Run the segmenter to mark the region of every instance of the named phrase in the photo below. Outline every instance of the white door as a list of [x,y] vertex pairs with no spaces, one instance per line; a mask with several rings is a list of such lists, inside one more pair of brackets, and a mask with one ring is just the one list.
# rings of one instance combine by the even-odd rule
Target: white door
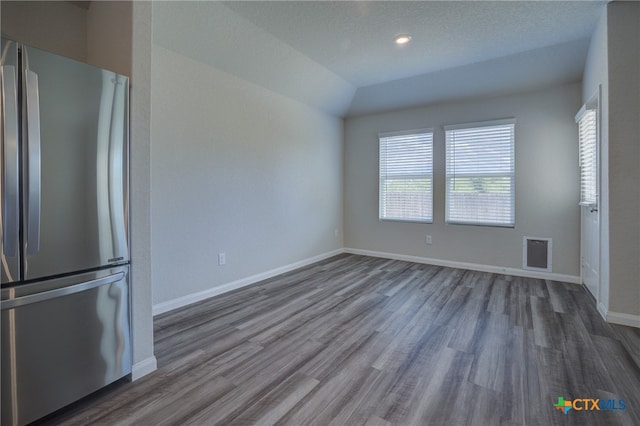
[[581,249],[582,271],[582,279],[584,284],[597,301],[599,301],[599,248],[600,244],[599,231],[599,214],[598,210],[592,207],[584,206],[581,209],[582,222],[581,231]]
[[579,126],[580,162],[580,178],[581,186],[580,190],[581,216],[581,269],[582,281],[598,303],[599,299],[600,267],[600,215],[599,211],[600,177],[599,159],[600,155],[600,129],[599,90],[583,107],[575,118]]

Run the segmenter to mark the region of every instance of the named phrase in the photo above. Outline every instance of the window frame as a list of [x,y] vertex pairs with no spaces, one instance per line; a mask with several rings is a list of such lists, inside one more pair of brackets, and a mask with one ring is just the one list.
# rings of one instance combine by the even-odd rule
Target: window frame
[[[505,228],[515,228],[515,204],[516,196],[515,192],[516,184],[516,118],[507,118],[503,119],[449,125],[443,126],[445,133],[445,223],[455,225],[460,225],[483,226]],[[510,164],[511,170],[509,173],[497,172],[490,173],[486,172],[469,173],[465,173],[461,176],[468,177],[510,177],[510,183],[509,189],[510,199],[510,221],[506,222],[479,220],[463,220],[451,218],[451,206],[450,181],[457,174],[450,171],[450,163],[449,158],[450,146],[450,132],[458,130],[467,130],[480,129],[490,127],[503,127],[506,126],[511,126],[511,159]]]
[[[400,131],[379,133],[378,136],[378,177],[379,181],[378,190],[378,218],[380,222],[396,222],[419,223],[433,223],[434,210],[433,207],[433,199],[434,185],[433,181],[434,151],[434,128],[422,128],[418,129]],[[426,134],[430,135],[430,152],[431,164],[429,165],[430,173],[422,173],[401,175],[404,179],[419,178],[428,178],[430,181],[429,201],[430,205],[430,217],[424,219],[420,218],[394,217],[383,217],[384,203],[383,197],[386,193],[384,189],[386,180],[383,176],[382,163],[383,165],[382,156],[383,139],[390,138],[417,135],[421,135]]]
[[[600,122],[599,99],[596,94],[592,99],[581,107],[580,111],[576,114],[575,121],[578,127],[578,155],[580,176],[579,189],[579,205],[583,207],[589,207],[593,209],[597,209],[599,204],[599,154],[600,132]],[[583,162],[583,145],[586,141],[582,141],[580,127],[582,119],[591,113],[593,114],[593,142],[591,146],[592,152],[592,175],[593,199],[589,200],[583,199],[583,193],[588,192],[583,189],[583,175],[584,171]]]

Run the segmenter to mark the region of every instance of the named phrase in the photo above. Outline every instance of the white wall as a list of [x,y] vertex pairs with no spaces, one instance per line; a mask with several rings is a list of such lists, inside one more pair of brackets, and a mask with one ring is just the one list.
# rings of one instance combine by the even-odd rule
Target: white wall
[[154,43],[235,76],[333,115],[340,116],[346,112],[356,89],[350,83],[234,11],[236,2],[206,1],[156,1],[154,5],[154,26],[163,30],[154,33]]
[[[539,91],[492,98],[462,101],[346,119],[345,131],[345,246],[350,248],[517,269],[522,269],[522,236],[553,238],[553,272],[573,276],[579,276],[579,173],[577,161],[577,132],[573,118],[580,106],[580,84],[570,84]],[[516,117],[516,225],[514,229],[444,224],[445,200],[445,154],[443,125],[498,119]],[[378,221],[378,133],[434,126],[434,224],[383,222]],[[433,245],[425,245],[425,234],[433,235]]]
[[[218,287],[227,283],[342,248],[342,238],[334,235],[335,228],[342,236],[342,121],[312,108],[155,44],[152,62],[152,237],[153,299],[154,305]],[[225,251],[227,264],[219,267],[216,256]]]
[[133,361],[134,363],[132,375],[134,380],[156,369],[156,361],[154,355],[154,336],[152,312],[151,225],[151,84],[152,22],[153,10],[151,2],[135,1],[132,6],[132,19],[136,24],[132,30],[131,95],[130,131],[131,177],[131,254]]
[[64,1],[2,1],[2,20],[1,25],[2,35],[14,40],[45,50],[78,60],[86,62],[87,56],[86,29],[86,10]]

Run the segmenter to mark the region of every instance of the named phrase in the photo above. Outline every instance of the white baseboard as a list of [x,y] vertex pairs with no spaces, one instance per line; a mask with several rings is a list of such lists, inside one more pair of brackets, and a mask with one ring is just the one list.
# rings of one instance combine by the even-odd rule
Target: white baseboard
[[640,315],[635,315],[613,312],[608,312],[606,319],[607,319],[607,322],[623,325],[640,328]]
[[517,276],[551,280],[577,284],[581,284],[580,276],[534,271],[515,268],[510,268],[495,266],[445,260],[415,256],[365,250],[349,248],[345,248],[343,252],[354,254],[376,257],[420,263],[446,267],[464,269],[485,272],[496,273]]
[[427,264],[486,272],[543,279],[580,284],[581,280],[579,276],[533,271],[514,268],[509,268],[471,263],[452,261],[423,257],[349,248],[335,250],[261,273],[195,293],[190,294],[171,300],[154,305],[152,311],[155,316],[207,299],[211,297],[247,286],[328,258],[343,253],[347,253]]
[[157,361],[154,355],[134,364],[132,368],[131,379],[135,381],[151,373],[157,369]]
[[[564,282],[578,284],[582,284],[581,277],[577,276],[553,273],[542,272],[513,268],[500,267],[496,266],[444,260],[415,256],[348,248],[342,250],[346,253],[419,263],[429,264],[439,266],[503,274]],[[617,324],[640,328],[640,316],[622,313],[608,311],[602,303],[597,302],[597,310],[607,322]]]
[[204,300],[214,296],[244,287],[273,277],[323,260],[336,255],[343,253],[343,249],[339,249],[309,258],[267,271],[218,286],[199,292],[180,297],[172,300],[153,305],[152,312],[154,316]]
[[614,312],[609,311],[602,303],[598,303],[597,308],[600,313],[606,321],[610,323],[640,328],[640,315],[636,315]]

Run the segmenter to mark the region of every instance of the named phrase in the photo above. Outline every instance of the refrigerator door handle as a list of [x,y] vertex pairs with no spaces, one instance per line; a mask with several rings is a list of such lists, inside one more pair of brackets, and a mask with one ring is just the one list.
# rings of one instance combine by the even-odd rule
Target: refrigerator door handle
[[2,125],[3,173],[2,180],[3,184],[4,202],[2,216],[3,227],[2,231],[3,237],[3,251],[5,256],[12,257],[18,256],[19,187],[18,178],[18,165],[19,161],[18,150],[18,114],[16,68],[11,65],[4,65],[1,72],[2,114],[3,121]]
[[27,174],[28,184],[27,195],[27,209],[26,244],[27,254],[33,254],[38,253],[40,246],[41,167],[40,111],[39,106],[39,98],[38,75],[29,69],[25,69],[25,76],[26,107],[27,123]]
[[123,271],[118,273],[104,277],[84,282],[70,286],[19,297],[12,299],[4,300],[0,302],[0,310],[5,310],[48,300],[59,297],[66,296],[117,282],[123,280],[125,275]]

